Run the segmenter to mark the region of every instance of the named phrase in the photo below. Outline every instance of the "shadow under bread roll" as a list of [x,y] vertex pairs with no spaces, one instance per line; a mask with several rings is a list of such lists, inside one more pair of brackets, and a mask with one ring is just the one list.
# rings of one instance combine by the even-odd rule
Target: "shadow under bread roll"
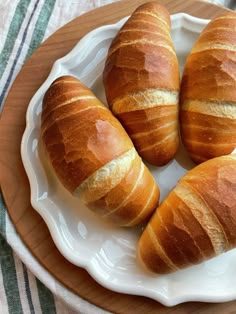
[[68,190],[75,196],[79,197],[85,204],[100,216],[109,220],[116,224],[124,226],[132,226],[142,223],[148,219],[157,206],[159,198],[159,190],[155,180],[137,153],[129,137],[119,122],[112,114],[107,107],[96,98],[92,91],[75,78],[70,76],[63,76],[54,81],[47,91],[43,99],[41,132],[44,145],[49,159],[58,178],[64,186]]

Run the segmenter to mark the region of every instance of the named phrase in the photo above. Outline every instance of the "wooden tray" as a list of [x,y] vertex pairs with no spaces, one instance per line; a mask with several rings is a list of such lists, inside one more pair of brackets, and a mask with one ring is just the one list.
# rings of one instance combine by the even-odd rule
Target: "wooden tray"
[[[116,3],[97,9],[77,18],[53,34],[32,56],[24,66],[15,81],[8,95],[1,118],[0,131],[0,163],[1,187],[9,214],[21,238],[35,257],[51,274],[72,291],[94,304],[112,312],[119,313],[218,313],[236,312],[236,302],[218,304],[196,303],[185,303],[172,308],[166,308],[157,302],[147,298],[116,293],[103,288],[90,277],[86,271],[71,264],[60,254],[53,242],[45,223],[30,204],[30,195],[29,184],[21,161],[20,152],[21,137],[25,128],[25,115],[29,101],[39,87],[46,79],[54,61],[68,53],[79,40],[83,36],[91,30],[105,24],[111,24],[128,15],[140,4],[147,1],[139,0],[127,0]],[[203,2],[187,0],[164,0],[159,2],[165,4],[171,13],[184,12],[203,18],[212,18],[224,12],[223,8]]]

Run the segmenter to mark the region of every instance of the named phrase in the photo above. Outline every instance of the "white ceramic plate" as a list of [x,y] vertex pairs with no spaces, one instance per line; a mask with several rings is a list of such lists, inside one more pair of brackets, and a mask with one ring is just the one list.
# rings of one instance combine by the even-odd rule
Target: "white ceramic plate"
[[[115,227],[101,220],[81,204],[79,200],[72,197],[61,185],[55,177],[45,159],[40,138],[40,122],[42,98],[52,81],[61,75],[68,74],[76,76],[94,91],[98,98],[105,102],[104,90],[102,83],[102,72],[107,51],[111,41],[126,19],[122,19],[119,23],[102,27],[93,31],[83,38],[68,55],[56,61],[48,78],[31,100],[27,114],[27,126],[22,141],[22,158],[30,183],[32,205],[44,219],[58,248],[65,257],[74,264],[84,268],[92,275],[94,279],[107,288],[119,292],[147,296],[159,301],[165,305],[170,306],[186,301],[204,301],[219,302],[231,300],[236,298],[236,290],[233,278],[236,273],[236,250],[229,252],[202,264],[168,275],[156,276],[146,272],[140,267],[136,260],[136,245],[141,232],[140,228],[128,229]],[[177,14],[172,16],[172,34],[182,72],[186,57],[200,32],[209,21],[192,17],[185,14]],[[158,181],[161,192],[161,200],[174,187],[180,177],[193,166],[182,147],[176,158],[168,165],[159,169],[149,166],[153,174]]]

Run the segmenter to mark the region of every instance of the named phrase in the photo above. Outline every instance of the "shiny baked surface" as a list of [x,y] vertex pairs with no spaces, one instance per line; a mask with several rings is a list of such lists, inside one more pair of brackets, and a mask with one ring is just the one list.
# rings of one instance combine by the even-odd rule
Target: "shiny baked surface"
[[[30,105],[27,117],[28,127],[23,140],[22,150],[25,167],[31,182],[32,200],[34,206],[47,222],[55,242],[62,253],[74,263],[86,268],[94,278],[108,288],[119,291],[145,295],[158,300],[168,305],[179,303],[189,300],[216,301],[230,300],[234,289],[228,285],[231,280],[235,257],[233,251],[216,259],[199,266],[171,275],[153,278],[136,266],[135,253],[135,247],[140,231],[136,229],[131,232],[126,230],[112,227],[97,220],[88,210],[80,211],[80,215],[76,214],[77,203],[57,184],[55,178],[48,172],[43,157],[38,135],[39,135],[41,104],[42,96],[54,78],[64,74],[80,75],[84,83],[92,87],[97,96],[104,100],[103,88],[101,82],[101,74],[106,48],[114,34],[121,25],[113,26],[96,31],[96,35],[91,44],[92,37],[83,39],[71,54],[56,63],[49,78],[35,96]],[[173,37],[181,67],[183,66],[185,58],[198,34],[207,22],[192,18],[187,18],[181,15],[172,18],[173,28]],[[184,154],[180,153],[175,161],[158,172],[155,168],[150,168],[160,183],[162,199],[175,184],[178,178],[182,177],[186,170],[192,168],[189,160],[184,158]],[[68,208],[67,214],[62,214],[62,208]],[[168,175],[169,170],[176,175]],[[185,37],[180,42],[180,35]]]

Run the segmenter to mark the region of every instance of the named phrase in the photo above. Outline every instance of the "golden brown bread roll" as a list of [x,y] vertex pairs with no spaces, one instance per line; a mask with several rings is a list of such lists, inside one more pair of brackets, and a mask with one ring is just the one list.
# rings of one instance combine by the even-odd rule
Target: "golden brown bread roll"
[[229,12],[211,21],[203,31],[193,48],[187,60],[183,75],[181,87],[180,122],[182,140],[190,156],[194,162],[199,163],[214,157],[229,154],[236,148],[236,44],[236,13]]
[[153,177],[140,158],[127,134],[119,122],[105,106],[95,96],[91,91],[78,80],[70,76],[63,76],[54,81],[46,93],[43,100],[41,133],[43,142],[54,170],[62,184],[75,196],[79,197],[86,205],[101,216],[119,225],[130,226],[136,225],[148,219],[157,206],[159,198],[159,190]]
[[149,270],[160,274],[172,272],[198,263],[236,247],[236,155],[230,155],[228,156],[216,157],[197,166],[187,173],[162,203],[152,217],[141,237],[138,248],[141,261]]
[[119,119],[131,138],[140,156],[150,163],[159,166],[167,164],[174,156],[177,151],[179,143],[178,134],[178,110],[179,88],[179,76],[178,63],[175,51],[170,34],[170,17],[168,11],[161,5],[156,2],[151,2],[142,5],[136,10],[121,29],[113,41],[109,49],[105,65],[103,76],[105,90],[108,103],[112,111]]

